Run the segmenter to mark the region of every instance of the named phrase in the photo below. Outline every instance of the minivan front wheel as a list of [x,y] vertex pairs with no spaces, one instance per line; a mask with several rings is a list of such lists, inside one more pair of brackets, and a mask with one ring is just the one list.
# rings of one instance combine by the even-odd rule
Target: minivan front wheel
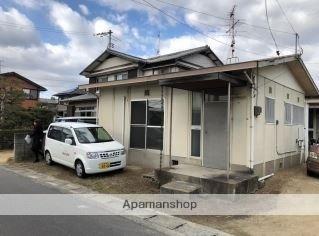
[[45,160],[47,165],[52,165],[53,161],[52,162],[52,158],[49,151],[48,151],[46,152],[45,153]]
[[83,164],[79,159],[77,162],[76,160],[75,167],[75,171],[77,176],[81,178],[84,178],[86,176],[85,169]]

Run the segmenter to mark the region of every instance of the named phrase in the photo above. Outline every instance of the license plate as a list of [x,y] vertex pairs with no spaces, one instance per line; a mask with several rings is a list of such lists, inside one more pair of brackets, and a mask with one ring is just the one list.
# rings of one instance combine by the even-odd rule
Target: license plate
[[110,163],[108,162],[104,162],[106,163],[100,163],[99,166],[100,169],[106,169],[110,167]]

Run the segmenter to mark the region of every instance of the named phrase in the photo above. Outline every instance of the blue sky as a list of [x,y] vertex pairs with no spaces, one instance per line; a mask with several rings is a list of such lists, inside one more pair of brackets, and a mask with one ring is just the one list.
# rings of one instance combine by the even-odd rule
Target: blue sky
[[[48,97],[57,92],[68,89],[87,82],[85,78],[79,76],[79,72],[102,52],[106,49],[107,39],[93,36],[93,34],[112,29],[116,38],[114,41],[115,49],[138,56],[145,57],[155,56],[158,45],[160,46],[160,55],[199,46],[209,45],[224,63],[230,54],[230,38],[227,34],[229,12],[236,3],[236,17],[241,20],[236,29],[236,55],[242,61],[259,58],[275,56],[276,47],[270,35],[266,21],[264,0],[230,0],[220,1],[202,0],[198,1],[164,0],[89,0],[82,1],[70,0],[61,1],[47,0],[0,0],[0,59],[3,65],[2,71],[16,71],[49,89],[43,96]],[[303,59],[316,80],[318,76],[319,54],[319,35],[312,32],[319,32],[319,24],[316,20],[319,13],[319,8],[315,0],[307,0],[306,3],[296,0],[279,0],[288,18],[285,18],[275,0],[268,0],[269,20],[281,55],[293,54],[294,50],[294,31],[299,32],[303,51]],[[173,17],[170,17],[148,5],[149,3]],[[157,37],[159,31],[161,36],[159,45]]]

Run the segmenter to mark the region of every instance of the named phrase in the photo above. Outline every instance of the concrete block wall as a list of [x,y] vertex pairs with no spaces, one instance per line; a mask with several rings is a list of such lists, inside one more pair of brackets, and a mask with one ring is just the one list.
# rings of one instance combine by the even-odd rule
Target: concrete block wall
[[31,149],[31,144],[27,144],[24,139],[25,139],[26,135],[30,133],[31,132],[23,132],[21,133],[15,133],[14,136],[14,160],[18,162],[21,161],[27,160],[31,160],[35,159],[34,154]]

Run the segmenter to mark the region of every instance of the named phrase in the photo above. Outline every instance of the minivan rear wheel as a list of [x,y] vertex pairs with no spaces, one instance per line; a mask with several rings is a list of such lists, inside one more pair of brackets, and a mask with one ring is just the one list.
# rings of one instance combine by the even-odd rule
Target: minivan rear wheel
[[83,163],[79,160],[77,160],[75,164],[75,171],[77,176],[81,178],[84,178],[86,176],[85,169]]
[[53,161],[52,162],[52,158],[49,151],[48,151],[46,152],[45,153],[45,160],[47,165],[52,165]]

